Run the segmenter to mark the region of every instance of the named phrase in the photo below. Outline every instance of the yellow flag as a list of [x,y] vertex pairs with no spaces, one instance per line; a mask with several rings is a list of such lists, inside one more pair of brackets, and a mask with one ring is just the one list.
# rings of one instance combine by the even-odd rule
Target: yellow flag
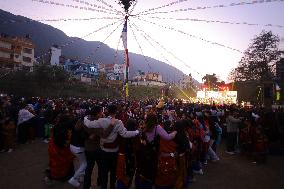
[[126,83],[125,87],[126,97],[130,96],[129,95],[129,90],[128,83]]
[[277,91],[276,94],[276,101],[279,101],[280,99],[280,91]]

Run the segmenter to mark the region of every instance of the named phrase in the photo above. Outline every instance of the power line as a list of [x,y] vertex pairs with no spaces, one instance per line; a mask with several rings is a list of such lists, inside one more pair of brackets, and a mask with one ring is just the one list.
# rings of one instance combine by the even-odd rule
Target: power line
[[120,13],[109,12],[102,9],[96,9],[89,7],[83,6],[79,6],[70,4],[66,4],[60,3],[53,1],[52,1],[36,0],[31,0],[33,1],[41,3],[53,5],[58,6],[69,8],[77,9],[81,10],[90,11],[109,14],[119,15]]
[[95,18],[95,17],[93,18],[65,18],[51,19],[53,18],[45,19],[39,19],[31,20],[33,19],[23,20],[6,20],[0,23],[1,24],[9,24],[20,23],[24,23],[41,22],[59,22],[76,21],[83,21],[100,20],[107,20],[122,19],[119,17],[99,17]]
[[98,50],[101,46],[103,44],[104,44],[105,41],[120,27],[118,26],[121,26],[123,22],[119,24],[106,38],[101,42],[100,43],[96,48],[94,51],[94,52],[91,53],[84,61],[85,62],[89,60],[87,59],[90,59]]
[[139,17],[136,18],[145,22],[150,23],[159,27],[170,30],[186,35],[193,38],[201,40],[205,42],[213,45],[217,45],[223,47],[237,52],[242,53],[242,51],[228,46],[224,45],[223,44],[211,41],[198,36],[184,32],[185,31],[174,29],[176,28],[161,25],[154,22],[149,21],[142,19]]
[[[138,15],[142,15],[159,14],[166,14],[170,13],[185,12],[190,11],[203,10],[208,9],[221,8],[225,8],[238,6],[249,5],[261,4],[268,3],[280,2],[284,2],[284,0],[253,0],[255,1],[248,2],[232,3],[224,5],[224,4],[219,5],[207,6],[200,6],[193,8],[182,8],[170,11],[153,12],[143,13],[145,14],[140,14]],[[132,15],[134,16],[136,16],[139,14],[136,15]]]
[[[80,38],[76,38],[71,41],[59,46],[60,48],[64,48],[82,39],[83,38],[87,37],[99,31],[109,27],[110,26],[111,26],[119,22],[120,21],[122,20],[120,20],[115,22],[114,22],[110,24],[108,24],[100,28],[85,35]],[[42,55],[37,57],[36,59],[41,59],[39,58],[45,57],[45,56],[50,54],[50,52],[48,52]]]
[[133,30],[131,25],[129,25],[129,26],[136,41],[141,52],[141,53],[143,56],[145,60],[146,63],[147,61],[147,64],[150,70],[152,70],[151,66],[149,65],[149,61],[146,56],[145,56],[142,48],[139,42],[138,41],[137,37],[134,31],[135,30]]
[[152,8],[149,9],[138,13],[135,15],[140,15],[144,13],[150,12],[160,9],[167,7],[168,7],[181,3],[189,1],[190,0],[176,0],[178,1],[174,1],[164,5],[158,7]]
[[150,18],[162,20],[170,20],[187,21],[197,22],[214,23],[226,24],[237,25],[242,25],[253,26],[270,27],[275,27],[284,28],[284,26],[282,25],[266,24],[246,23],[248,22],[233,22],[227,21],[211,20],[200,19],[192,18],[180,18],[164,17],[155,17],[151,16],[153,17],[148,17]]

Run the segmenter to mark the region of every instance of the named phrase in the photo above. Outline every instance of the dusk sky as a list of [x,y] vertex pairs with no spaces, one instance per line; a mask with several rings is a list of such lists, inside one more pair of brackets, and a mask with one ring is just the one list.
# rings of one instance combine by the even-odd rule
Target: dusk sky
[[[263,30],[271,30],[282,38],[281,47],[284,50],[284,28],[274,27],[239,25],[185,21],[155,19],[149,17],[172,18],[184,19],[183,18],[237,22],[244,22],[262,25],[269,24],[284,26],[284,1],[273,2],[250,5],[245,5],[222,8],[216,8],[183,12],[179,12],[164,14],[159,14],[143,15],[143,19],[149,21],[194,35],[210,41],[215,42],[243,51],[247,48],[252,38]],[[199,82],[204,74],[208,74],[216,73],[221,79],[226,80],[229,73],[232,68],[236,67],[238,62],[242,58],[242,53],[215,45],[209,44],[199,39],[192,38],[183,34],[156,26],[138,19],[130,18],[130,23],[135,23],[139,28],[145,32],[184,62],[181,62],[152,42],[159,49],[161,53],[156,51],[141,35],[140,32],[135,31],[138,40],[146,56],[152,57],[158,59],[167,63],[162,54],[169,60],[170,64],[187,74],[191,73]],[[41,3],[37,1],[27,0],[0,0],[0,8],[11,13],[24,16],[33,19],[83,18],[118,17],[122,16],[70,8]],[[61,30],[69,36],[81,37],[103,26],[117,20],[90,20],[92,21],[43,22]],[[189,0],[166,8],[162,8],[151,12],[158,12],[169,11],[179,9],[192,8],[216,5],[228,5],[241,2],[236,0],[205,0],[201,1],[193,0]],[[167,4],[177,0],[139,0],[132,14],[136,14],[145,10]],[[118,25],[118,23],[110,27],[84,39],[90,41],[103,41]],[[112,48],[116,49],[123,25],[121,25],[109,39],[104,42]],[[130,28],[128,32],[129,38],[128,48],[130,52],[142,54],[134,38]],[[53,2],[83,6],[83,4],[70,0],[53,0]],[[122,11],[121,7],[113,0],[104,0],[116,9]],[[109,8],[98,0],[84,0],[84,1]],[[119,49],[122,49],[122,42]]]

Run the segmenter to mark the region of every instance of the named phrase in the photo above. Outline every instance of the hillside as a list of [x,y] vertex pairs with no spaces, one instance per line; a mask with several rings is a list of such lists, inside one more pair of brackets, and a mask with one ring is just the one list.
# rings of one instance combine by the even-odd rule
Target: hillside
[[[47,52],[50,47],[54,44],[60,45],[64,44],[73,40],[74,38],[68,36],[60,30],[48,25],[35,21],[33,21],[28,18],[21,16],[17,16],[5,11],[0,9],[0,33],[4,33],[13,36],[25,36],[28,34],[36,46],[35,54],[38,56],[43,54]],[[131,62],[130,71],[131,75],[137,71],[137,70],[141,70],[145,72],[152,71],[161,73],[165,81],[178,81],[184,74],[180,71],[169,65],[165,63],[152,58],[148,57],[148,59],[151,65],[151,71],[149,68],[143,56],[135,53],[130,53],[130,58]],[[80,39],[73,44],[62,49],[63,55],[69,58],[77,57],[80,59],[84,59],[91,54],[92,50],[96,48],[100,42],[96,41],[87,41]],[[114,58],[115,50],[111,48],[105,44],[103,44],[100,49],[92,59],[93,61],[107,63],[114,63]],[[123,57],[120,55],[119,59],[120,59],[122,63]]]

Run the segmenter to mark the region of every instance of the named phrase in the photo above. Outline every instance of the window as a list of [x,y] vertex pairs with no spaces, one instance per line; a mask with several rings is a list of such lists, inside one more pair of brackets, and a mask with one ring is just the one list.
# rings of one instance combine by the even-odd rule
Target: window
[[0,48],[11,49],[11,44],[9,43],[5,43],[7,42],[0,41]]
[[25,48],[24,47],[23,52],[28,54],[32,54],[32,49]]
[[23,61],[25,62],[29,62],[30,63],[32,61],[30,57],[27,57],[23,56]]
[[14,57],[14,55],[12,54],[10,54],[10,59],[13,59]]

